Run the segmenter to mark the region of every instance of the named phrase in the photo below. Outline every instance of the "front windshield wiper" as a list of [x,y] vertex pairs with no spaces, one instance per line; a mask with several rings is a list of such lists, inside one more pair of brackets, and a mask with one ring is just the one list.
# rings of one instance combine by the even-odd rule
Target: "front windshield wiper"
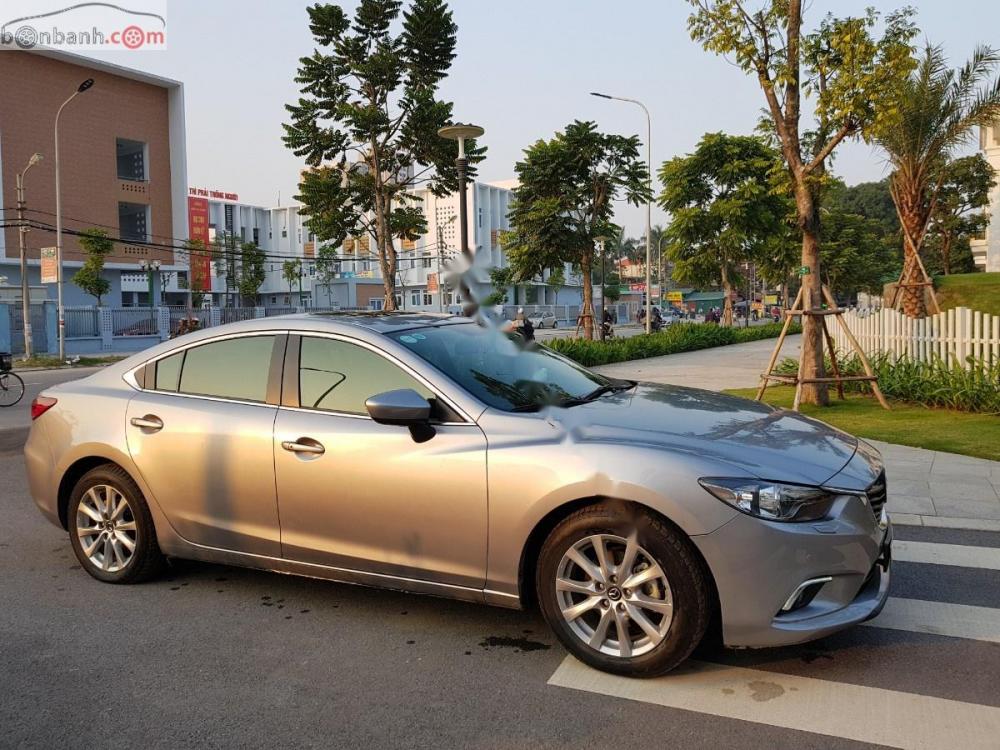
[[565,399],[556,403],[557,406],[566,408],[589,403],[608,393],[612,393],[631,389],[637,384],[633,381],[620,381],[618,382],[610,383],[600,386],[587,394],[581,397]]

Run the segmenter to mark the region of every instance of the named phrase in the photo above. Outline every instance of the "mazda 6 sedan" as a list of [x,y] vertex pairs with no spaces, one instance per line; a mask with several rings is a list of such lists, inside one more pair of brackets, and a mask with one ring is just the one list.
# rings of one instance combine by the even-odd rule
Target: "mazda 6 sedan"
[[762,647],[804,642],[876,616],[888,597],[891,538],[884,474],[878,453],[862,441],[799,414],[716,393],[606,378],[546,349],[461,317],[411,314],[308,314],[248,321],[201,331],[156,346],[84,379],[46,389],[32,405],[33,424],[25,449],[30,490],[43,515],[64,530],[84,570],[105,583],[138,583],[158,574],[169,556],[251,567],[518,608],[536,605],[564,646],[586,664],[622,675],[656,675],[685,660],[713,624],[729,646]]

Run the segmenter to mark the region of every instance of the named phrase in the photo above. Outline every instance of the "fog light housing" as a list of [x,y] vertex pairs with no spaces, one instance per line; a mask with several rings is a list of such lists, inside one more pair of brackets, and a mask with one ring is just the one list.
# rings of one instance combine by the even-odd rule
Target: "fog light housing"
[[808,605],[815,597],[824,585],[832,580],[832,576],[824,576],[805,581],[796,588],[785,602],[778,614],[783,614],[800,609]]

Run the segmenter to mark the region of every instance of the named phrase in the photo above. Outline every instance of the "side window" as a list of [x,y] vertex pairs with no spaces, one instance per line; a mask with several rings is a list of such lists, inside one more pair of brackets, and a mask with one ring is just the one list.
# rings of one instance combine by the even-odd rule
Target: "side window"
[[408,388],[431,400],[433,394],[419,382],[382,356],[360,346],[331,339],[303,337],[301,343],[299,381],[301,406],[305,408],[334,411],[353,414],[366,415],[365,401],[371,396],[391,390]]
[[178,389],[182,363],[185,356],[183,351],[176,354],[163,358],[156,363],[154,388],[157,390],[176,392]]
[[274,337],[275,336],[249,336],[210,343],[187,349],[179,379],[179,392],[187,394],[212,396],[246,401],[265,402]]

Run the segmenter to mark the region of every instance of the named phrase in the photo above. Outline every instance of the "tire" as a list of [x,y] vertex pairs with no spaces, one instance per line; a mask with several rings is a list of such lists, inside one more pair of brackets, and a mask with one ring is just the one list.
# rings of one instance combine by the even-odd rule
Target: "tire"
[[[560,641],[576,658],[596,669],[625,676],[650,677],[666,673],[685,661],[704,637],[711,618],[710,580],[690,542],[681,532],[651,512],[628,503],[604,501],[572,513],[555,527],[541,547],[536,574],[536,588],[541,612]],[[619,570],[625,581],[607,577],[603,593],[566,592],[567,581],[572,585],[584,582],[572,578],[585,570],[571,561],[578,553],[587,556],[586,545],[596,538],[601,538],[612,568],[624,564],[623,542],[634,542],[638,551],[629,570]],[[650,580],[635,588],[625,588],[624,583],[635,578],[643,569],[654,572],[662,572],[664,582]],[[587,605],[583,613],[570,622],[562,612]],[[656,632],[658,643],[633,617],[634,613]],[[631,645],[623,649],[619,622],[623,624]],[[587,587],[600,587],[600,583],[583,575]],[[610,614],[611,619],[600,642],[601,626]]]
[[[72,547],[82,567],[93,577],[103,582],[117,584],[131,584],[148,580],[159,574],[165,566],[165,559],[158,545],[154,525],[147,505],[138,486],[125,470],[113,464],[105,464],[88,471],[74,486],[69,502],[67,520]],[[82,526],[84,531],[93,529],[94,534],[80,534]],[[133,548],[130,552],[126,539],[131,541]],[[111,513],[116,507],[119,511],[116,517]]]
[[19,402],[23,397],[25,390],[24,382],[16,373],[10,372],[2,372],[0,375],[0,408],[13,406]]

